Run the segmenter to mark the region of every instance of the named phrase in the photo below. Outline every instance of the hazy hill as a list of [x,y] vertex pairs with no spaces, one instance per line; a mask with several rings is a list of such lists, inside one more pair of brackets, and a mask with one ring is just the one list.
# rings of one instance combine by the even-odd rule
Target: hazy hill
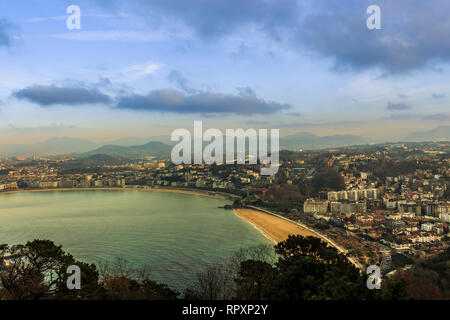
[[298,132],[298,133],[284,137],[280,137],[280,149],[286,149],[293,150],[304,149],[308,150],[328,148],[339,147],[354,145],[363,144],[367,143],[367,139],[363,137],[354,135],[347,134],[343,135],[323,136],[318,136],[314,134],[307,132]]
[[[30,144],[6,144],[0,145],[0,156],[45,156],[71,154],[83,154],[87,156],[98,154],[110,155],[116,157],[121,157],[137,159],[149,156],[153,156],[157,158],[166,158],[170,156],[171,147],[176,143],[170,141],[170,136],[155,136],[150,138],[134,137],[125,137],[106,143],[102,146],[89,140],[65,137],[53,138],[38,143]],[[365,144],[370,142],[381,143],[384,141],[370,141],[364,137],[350,134],[325,136],[319,136],[309,132],[300,132],[280,138],[280,148],[288,150],[296,150],[300,149],[311,150],[342,147]],[[425,141],[450,141],[450,126],[440,126],[430,130],[414,132],[406,136],[388,139],[390,141],[420,142]]]
[[450,141],[450,126],[440,126],[431,130],[425,131],[420,131],[414,132],[407,136],[406,140],[409,141]]
[[152,136],[148,137],[125,137],[102,143],[104,145],[128,146],[132,146],[143,145],[150,141],[159,142],[161,142],[167,144],[173,144],[170,140],[170,136]]
[[73,153],[82,153],[91,150],[98,145],[88,140],[63,137],[60,138],[53,138],[34,144],[28,144],[0,145],[0,155],[5,156],[30,156],[35,155],[39,156],[44,155],[59,155]]
[[91,151],[84,153],[84,155],[89,156],[98,154],[107,155],[118,157],[130,158],[135,159],[139,159],[151,156],[158,158],[165,158],[170,157],[172,147],[160,142],[152,141],[142,145],[128,146],[110,145],[106,145]]

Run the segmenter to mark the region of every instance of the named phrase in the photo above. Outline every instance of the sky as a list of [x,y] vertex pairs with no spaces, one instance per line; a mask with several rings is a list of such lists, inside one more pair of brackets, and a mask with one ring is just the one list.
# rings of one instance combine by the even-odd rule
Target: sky
[[[83,138],[98,142],[133,136],[140,137],[168,135],[176,128],[186,128],[192,131],[194,120],[202,120],[205,128],[279,128],[283,136],[304,130],[319,135],[353,134],[379,140],[394,140],[415,131],[423,131],[450,124],[450,18],[450,2],[446,0],[346,0],[334,1],[312,0],[77,0],[0,0],[0,143],[32,143],[55,137]],[[381,30],[369,30],[366,25],[368,5],[379,5],[381,12]],[[69,5],[79,6],[81,28],[72,30],[67,27]]]

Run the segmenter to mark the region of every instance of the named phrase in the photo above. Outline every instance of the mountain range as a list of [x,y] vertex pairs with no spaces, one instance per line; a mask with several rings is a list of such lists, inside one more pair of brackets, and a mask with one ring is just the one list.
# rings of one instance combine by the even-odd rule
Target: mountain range
[[431,130],[414,132],[408,135],[406,139],[406,141],[419,141],[417,142],[424,141],[446,141],[450,140],[450,126],[440,126]]
[[81,153],[98,147],[97,143],[84,139],[80,139],[64,137],[52,138],[39,143],[29,144],[14,144],[0,145],[0,156],[31,156],[54,155],[59,155],[75,153]]
[[[137,159],[148,157],[165,158],[169,157],[173,144],[168,136],[156,136],[147,138],[133,137],[127,137],[115,140],[105,144],[100,144],[84,139],[69,138],[67,137],[49,139],[35,144],[8,144],[0,145],[0,157],[7,156],[43,156],[54,155],[75,154],[87,157],[97,154],[103,154],[117,157],[121,157]],[[290,150],[310,150],[331,148],[365,144],[387,142],[385,141],[374,141],[362,136],[348,134],[340,135],[320,136],[307,132],[299,132],[285,137],[280,137],[280,148]],[[425,131],[417,131],[399,138],[395,141],[401,141],[410,142],[415,141],[419,142],[424,141],[450,141],[450,126],[440,126],[431,130]]]
[[368,143],[368,141],[366,138],[359,136],[347,134],[343,135],[323,136],[318,136],[314,134],[307,132],[298,132],[298,133],[284,137],[280,138],[280,149],[297,150],[301,149],[305,150],[309,150],[330,148],[348,146],[352,145],[356,145]]
[[148,157],[152,157],[160,159],[169,157],[172,149],[172,147],[164,143],[155,141],[152,141],[142,145],[130,146],[106,145],[96,149],[90,151],[83,154],[85,156],[90,156],[98,154],[127,158],[136,159],[142,159]]

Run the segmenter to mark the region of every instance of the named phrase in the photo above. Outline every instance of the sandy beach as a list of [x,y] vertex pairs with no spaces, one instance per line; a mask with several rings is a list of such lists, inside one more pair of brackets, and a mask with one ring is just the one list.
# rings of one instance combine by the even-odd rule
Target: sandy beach
[[277,243],[284,240],[291,234],[295,235],[308,236],[317,236],[310,231],[281,218],[256,210],[250,209],[238,208],[233,210],[236,215],[251,224],[273,242]]
[[[317,233],[313,230],[311,231],[306,228],[308,227],[303,227],[293,222],[259,210],[244,208],[237,209],[233,209],[234,214],[251,224],[267,238],[273,242],[277,243],[286,239],[291,235],[312,236],[320,238],[328,243],[328,245],[335,247],[340,253],[346,254],[347,251],[334,241],[323,235]],[[347,256],[348,260],[359,269],[363,269],[363,267],[355,258]]]

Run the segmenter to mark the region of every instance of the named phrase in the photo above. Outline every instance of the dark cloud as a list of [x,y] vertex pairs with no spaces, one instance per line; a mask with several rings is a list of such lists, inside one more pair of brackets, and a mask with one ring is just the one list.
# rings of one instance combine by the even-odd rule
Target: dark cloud
[[257,114],[268,114],[291,108],[289,104],[282,104],[274,102],[268,102],[245,90],[240,92],[236,95],[206,92],[202,92],[191,95],[186,95],[179,91],[171,89],[153,90],[146,95],[133,94],[120,97],[117,101],[116,107],[122,109],[138,110],[154,112],[163,112],[187,114],[191,113],[210,114],[242,114],[246,115]]
[[[314,0],[313,6],[315,13],[307,14],[302,19],[296,36],[299,45],[309,48],[326,57],[331,57],[338,69],[348,69],[358,70],[379,67],[390,73],[402,73],[438,62],[450,62],[450,42],[443,39],[450,39],[450,21],[447,16],[450,9],[450,2],[445,0],[432,0],[428,1],[412,0],[379,0],[375,2],[381,9],[381,24],[382,30],[367,30],[366,25],[366,8],[375,3],[371,0],[352,0],[334,1]],[[312,1],[306,1],[310,6]]]
[[193,29],[200,38],[207,41],[214,41],[232,33],[241,27],[251,25],[256,26],[265,31],[273,37],[280,37],[278,28],[290,26],[297,21],[297,0],[291,0],[204,0],[132,0],[127,2],[137,6],[137,12],[143,16],[152,24],[157,17],[175,18],[177,21],[181,21]]
[[445,95],[443,94],[438,94],[434,93],[433,95],[432,93],[432,98],[435,99],[440,99],[445,98]]
[[190,81],[185,77],[183,75],[180,71],[174,70],[172,70],[167,77],[167,80],[171,83],[175,84],[176,85],[182,90],[187,93],[192,94],[197,93],[198,91],[190,86],[189,83]]
[[62,105],[73,105],[88,104],[109,103],[112,101],[110,97],[95,88],[85,87],[59,87],[55,85],[34,85],[15,92],[12,95],[18,99],[25,99],[43,106]]
[[16,28],[9,22],[5,19],[0,19],[0,47],[7,47],[11,46]]
[[[170,18],[181,21],[195,32],[200,39],[207,41],[215,41],[238,31],[247,26],[251,26],[263,32],[267,38],[302,52],[315,53],[333,61],[336,70],[352,70],[357,71],[380,67],[386,75],[406,72],[428,66],[435,66],[439,63],[448,63],[450,59],[450,34],[450,21],[447,16],[450,11],[450,0],[376,0],[342,0],[338,1],[320,0],[180,0],[129,0],[129,4],[150,23],[157,21],[159,17]],[[381,11],[381,22],[382,30],[368,30],[366,23],[368,16],[366,12],[367,7],[374,4],[380,5]],[[118,6],[117,0],[110,6]],[[104,6],[114,1],[103,2]]]
[[397,111],[408,110],[412,109],[412,107],[404,103],[388,103],[388,105],[386,107],[387,110],[393,111]]

